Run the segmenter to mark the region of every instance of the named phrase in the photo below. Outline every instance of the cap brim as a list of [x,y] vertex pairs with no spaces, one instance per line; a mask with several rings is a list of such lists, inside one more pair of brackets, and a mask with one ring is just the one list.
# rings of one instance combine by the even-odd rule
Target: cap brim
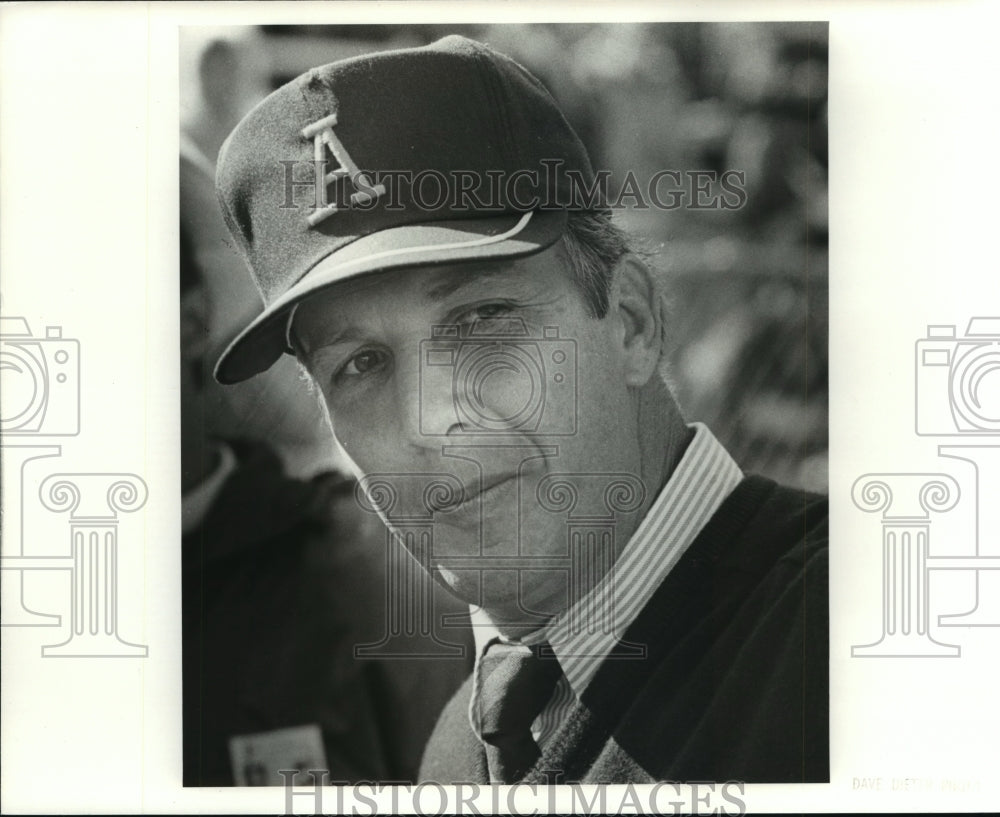
[[288,313],[297,304],[320,290],[349,279],[393,269],[471,261],[510,259],[532,255],[552,245],[564,233],[567,217],[565,210],[529,212],[485,218],[435,222],[396,227],[365,236],[325,257],[287,291],[268,306],[229,346],[221,356],[215,368],[215,379],[222,384],[238,383],[266,370],[289,349],[286,334]]

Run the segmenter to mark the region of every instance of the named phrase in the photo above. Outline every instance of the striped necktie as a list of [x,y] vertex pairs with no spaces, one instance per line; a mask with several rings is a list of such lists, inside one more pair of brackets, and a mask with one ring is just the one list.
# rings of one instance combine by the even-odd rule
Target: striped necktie
[[545,657],[538,656],[541,645],[532,647],[499,643],[490,646],[480,664],[480,727],[485,746],[490,777],[492,782],[509,783],[521,779],[540,757],[540,750],[531,733],[531,725],[549,700],[562,673],[558,662],[549,649]]

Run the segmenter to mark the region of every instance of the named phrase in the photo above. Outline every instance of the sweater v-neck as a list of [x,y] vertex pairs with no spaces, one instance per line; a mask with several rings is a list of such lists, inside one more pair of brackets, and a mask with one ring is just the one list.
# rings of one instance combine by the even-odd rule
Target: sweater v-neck
[[[701,532],[620,640],[646,646],[646,655],[640,659],[606,659],[581,697],[571,708],[566,719],[523,782],[543,784],[581,780],[613,735],[624,714],[635,701],[635,696],[622,694],[622,690],[642,690],[664,659],[690,637],[691,631],[711,616],[721,616],[737,607],[762,577],[787,550],[787,543],[778,540],[768,550],[757,537],[745,535],[778,487],[773,481],[759,476],[748,476],[740,483]],[[727,583],[724,595],[714,598],[708,593],[720,581]],[[753,543],[753,559],[744,559],[748,539]],[[560,770],[562,777],[553,780],[553,770]]]

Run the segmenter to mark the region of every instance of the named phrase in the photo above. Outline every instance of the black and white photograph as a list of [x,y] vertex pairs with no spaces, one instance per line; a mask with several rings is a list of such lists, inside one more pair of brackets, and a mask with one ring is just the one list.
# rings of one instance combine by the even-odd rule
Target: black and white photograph
[[180,213],[185,785],[280,785],[282,769],[328,769],[331,781],[627,783],[698,779],[775,783],[828,782],[827,370],[826,23],[253,27],[182,30]]
[[987,811],[997,808],[1000,608],[1000,317],[992,250],[1000,118],[991,84],[1000,60],[989,3],[832,2],[570,3],[328,0],[291,3],[17,3],[0,8],[0,665],[2,813],[522,814]]

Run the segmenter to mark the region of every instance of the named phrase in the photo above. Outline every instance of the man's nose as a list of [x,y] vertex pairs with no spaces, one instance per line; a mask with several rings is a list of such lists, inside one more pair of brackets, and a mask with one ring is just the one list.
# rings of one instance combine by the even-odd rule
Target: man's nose
[[405,433],[412,444],[425,447],[440,448],[442,437],[462,433],[454,400],[453,367],[435,365],[435,359],[430,357],[430,363],[416,354],[412,359],[405,362],[397,379],[398,392],[397,397],[406,424]]

